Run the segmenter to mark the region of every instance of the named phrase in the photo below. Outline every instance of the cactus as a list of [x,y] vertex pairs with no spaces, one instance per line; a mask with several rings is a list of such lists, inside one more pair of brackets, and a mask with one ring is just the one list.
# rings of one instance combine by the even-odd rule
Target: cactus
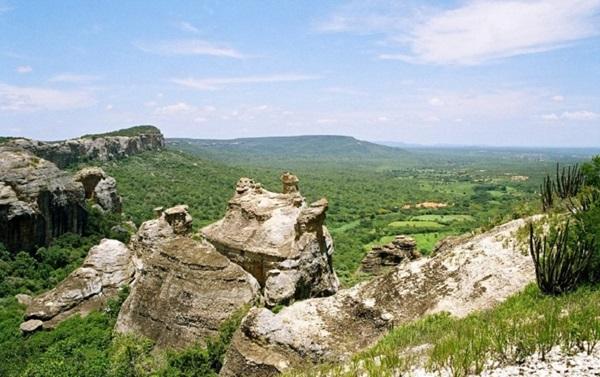
[[551,176],[546,176],[543,183],[540,187],[540,192],[542,203],[542,211],[546,212],[553,207],[553,199],[554,185],[550,177]]
[[578,165],[570,166],[566,168],[564,166],[561,171],[557,162],[556,173],[555,191],[558,197],[562,199],[566,199],[575,196],[579,191],[583,185],[584,181],[584,176]]
[[567,209],[574,215],[577,216],[577,215],[588,211],[595,205],[600,204],[600,190],[592,188],[582,193],[576,197],[572,197],[568,198],[566,205]]
[[569,224],[568,220],[564,227],[556,229],[556,235],[549,238],[545,235],[537,236],[532,223],[530,226],[530,232],[529,243],[530,253],[534,262],[537,284],[541,291],[547,294],[560,294],[574,289],[580,281],[589,264],[594,248],[594,240],[578,240],[570,245],[569,240]]

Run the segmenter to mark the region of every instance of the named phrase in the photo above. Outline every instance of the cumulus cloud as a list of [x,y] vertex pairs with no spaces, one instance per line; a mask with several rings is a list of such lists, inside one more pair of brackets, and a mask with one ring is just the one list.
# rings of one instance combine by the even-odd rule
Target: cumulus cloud
[[199,90],[218,90],[230,85],[253,84],[279,83],[286,82],[294,82],[312,80],[318,79],[318,76],[295,74],[274,74],[276,75],[254,76],[230,77],[200,78],[173,78],[170,81],[176,84],[186,87]]
[[138,42],[134,44],[137,48],[145,52],[169,56],[180,55],[202,55],[238,59],[244,59],[250,57],[237,50],[228,46],[199,39],[183,39],[179,40],[174,40],[150,42]]
[[381,9],[370,10],[363,5],[343,7],[318,28],[322,31],[381,34],[385,36],[385,45],[396,46],[396,51],[386,51],[378,55],[380,59],[397,60],[413,63],[461,65],[480,64],[489,60],[539,52],[560,48],[582,39],[597,36],[600,31],[600,0],[509,0],[505,1],[489,0],[467,1],[454,9],[437,9],[426,8],[407,2],[401,6],[383,2],[376,2]]
[[93,105],[96,101],[90,93],[85,91],[67,91],[38,87],[30,87],[16,86],[0,83],[0,111],[10,111],[15,112],[45,110],[67,110],[87,107]]
[[584,110],[579,111],[566,111],[559,114],[552,113],[543,115],[540,117],[544,120],[551,121],[563,120],[572,121],[591,121],[595,120],[600,119],[600,114],[595,112]]
[[20,66],[16,68],[16,72],[20,74],[24,74],[31,73],[33,70],[31,66]]

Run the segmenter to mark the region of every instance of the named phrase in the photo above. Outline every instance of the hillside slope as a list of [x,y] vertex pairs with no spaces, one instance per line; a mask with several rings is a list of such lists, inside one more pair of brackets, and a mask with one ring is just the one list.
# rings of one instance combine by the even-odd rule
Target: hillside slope
[[282,161],[347,161],[393,159],[399,159],[404,157],[408,154],[401,149],[359,140],[352,137],[332,135],[310,135],[306,136],[248,138],[225,140],[193,139],[167,139],[167,145],[173,148],[230,162],[245,161],[249,163],[268,164],[272,165]]

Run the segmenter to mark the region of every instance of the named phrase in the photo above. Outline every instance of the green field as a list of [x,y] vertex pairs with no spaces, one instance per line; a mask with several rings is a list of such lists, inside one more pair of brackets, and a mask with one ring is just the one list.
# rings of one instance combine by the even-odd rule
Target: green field
[[407,221],[397,221],[391,222],[388,226],[392,228],[427,229],[435,229],[442,228],[445,226],[435,221],[417,220],[409,220]]

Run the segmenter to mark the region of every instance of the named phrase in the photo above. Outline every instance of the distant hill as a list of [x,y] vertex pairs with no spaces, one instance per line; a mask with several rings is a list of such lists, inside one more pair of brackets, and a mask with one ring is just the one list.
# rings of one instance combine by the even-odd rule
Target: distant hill
[[307,136],[245,138],[226,140],[192,139],[179,138],[167,139],[166,142],[168,147],[200,155],[231,162],[241,162],[254,163],[258,162],[299,161],[348,161],[397,159],[406,156],[406,152],[401,149],[359,140],[352,137],[331,135],[311,135]]

